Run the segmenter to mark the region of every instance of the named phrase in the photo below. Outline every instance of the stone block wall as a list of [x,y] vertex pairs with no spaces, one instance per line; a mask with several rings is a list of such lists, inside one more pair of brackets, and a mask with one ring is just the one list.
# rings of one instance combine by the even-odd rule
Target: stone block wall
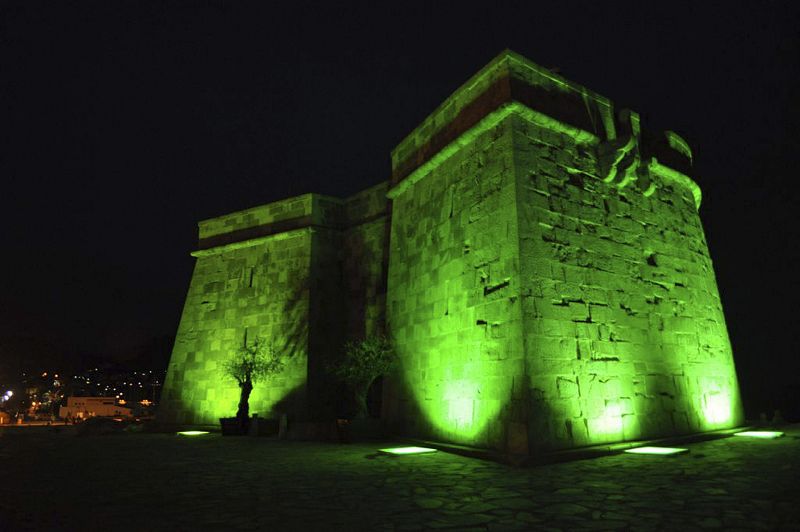
[[221,366],[245,340],[263,336],[273,341],[276,348],[291,355],[291,361],[285,371],[268,382],[256,386],[251,397],[251,412],[266,416],[275,408],[297,415],[305,414],[305,388],[308,347],[309,288],[307,284],[311,260],[312,236],[308,229],[300,229],[290,233],[278,234],[257,245],[232,249],[198,256],[167,373],[158,415],[160,423],[183,425],[216,425],[218,417],[229,417],[235,414],[240,392],[235,381],[224,374]]
[[311,231],[311,244],[312,254],[307,280],[311,296],[309,302],[308,316],[298,323],[308,323],[309,358],[307,371],[308,417],[320,419],[331,419],[335,413],[337,398],[333,393],[335,382],[330,376],[327,370],[328,363],[337,353],[344,341],[346,320],[342,308],[344,304],[340,260],[343,238],[342,232],[336,228],[325,226],[316,226]]
[[237,383],[223,374],[222,364],[244,341],[261,335],[290,357],[287,369],[269,381],[257,384],[250,399],[251,412],[270,417],[286,412],[292,420],[329,419],[335,415],[340,391],[325,370],[327,361],[338,353],[346,339],[384,329],[387,206],[385,182],[346,200],[314,194],[308,194],[208,220],[199,223],[199,250],[193,253],[197,259],[168,370],[158,416],[160,422],[167,425],[215,425],[218,418],[235,414],[239,393]]
[[699,213],[700,189],[691,178],[692,150],[677,134],[643,129],[635,112],[615,110],[612,101],[506,50],[455,92],[392,151],[392,178],[345,200],[311,193],[202,222],[195,268],[166,381],[158,418],[172,424],[209,424],[234,413],[239,389],[220,374],[220,363],[247,338],[264,335],[293,357],[288,371],[253,392],[251,410],[265,416],[286,411],[293,419],[332,418],[341,406],[343,390],[327,375],[326,364],[348,340],[386,332],[394,339],[399,365],[384,385],[383,418],[399,434],[491,448],[522,454],[733,427],[743,419],[732,353]]
[[305,218],[312,215],[316,194],[307,194],[291,198],[229,214],[203,221],[198,224],[200,242],[221,235],[231,235],[241,231],[266,226],[270,224]]
[[388,248],[390,221],[387,196],[388,183],[384,182],[348,198],[344,203],[347,228],[344,232],[342,267],[343,298],[347,323],[346,328],[347,339],[355,340],[373,335],[385,334],[386,284],[388,261]]
[[516,180],[513,167],[512,130],[508,121],[487,130],[428,174],[393,197],[387,308],[389,327],[395,340],[401,364],[388,397],[386,414],[397,431],[419,437],[452,441],[478,446],[502,447],[511,408],[510,400],[519,376],[524,374],[519,293],[519,274],[515,196]]
[[616,113],[612,102],[511,52],[504,52],[455,92],[393,151],[392,208],[387,314],[401,360],[392,384],[387,417],[400,433],[527,454],[618,441],[650,438],[732,427],[743,420],[731,349],[699,214],[700,190],[686,173],[691,171],[691,149],[673,132],[658,134],[641,127],[638,114],[625,110]]
[[615,441],[640,439],[710,430],[741,423],[738,387],[722,309],[694,196],[690,189],[654,177],[652,190],[633,184],[623,187],[603,181],[595,145],[578,143],[569,135],[548,130],[521,117],[514,118],[514,150],[518,181],[522,309],[525,325],[526,366],[530,379],[529,440],[535,449],[548,450]]

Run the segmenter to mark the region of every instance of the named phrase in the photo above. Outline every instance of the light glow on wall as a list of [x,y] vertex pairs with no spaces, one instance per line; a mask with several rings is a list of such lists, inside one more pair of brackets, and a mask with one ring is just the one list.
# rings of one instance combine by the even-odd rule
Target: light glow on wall
[[451,364],[442,364],[441,375],[433,371],[428,372],[426,386],[432,386],[431,391],[417,386],[410,386],[419,406],[422,417],[437,431],[437,438],[471,442],[479,440],[491,421],[497,418],[502,407],[502,402],[498,398],[503,395],[504,379],[493,381],[486,378],[486,370],[477,367],[465,368],[466,378],[449,380],[448,375],[458,361],[453,360]]
[[589,420],[590,436],[596,441],[619,440],[623,439],[623,423],[621,406],[617,403],[608,401],[602,416],[598,418]]
[[733,403],[730,394],[723,391],[709,393],[703,396],[702,409],[705,425],[709,429],[726,426],[731,422],[733,415]]

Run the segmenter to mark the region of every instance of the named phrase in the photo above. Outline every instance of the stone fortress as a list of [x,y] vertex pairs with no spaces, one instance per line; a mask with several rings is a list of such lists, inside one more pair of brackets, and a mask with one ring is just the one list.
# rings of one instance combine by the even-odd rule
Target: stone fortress
[[612,101],[506,50],[453,93],[393,150],[391,179],[346,199],[308,194],[200,222],[197,258],[162,396],[159,419],[168,425],[212,425],[235,412],[239,388],[221,373],[221,362],[248,338],[266,336],[291,357],[287,370],[252,393],[251,411],[265,417],[287,412],[290,423],[334,418],[341,390],[325,371],[326,361],[337,354],[346,340],[385,332],[394,339],[399,360],[396,370],[382,381],[382,424],[394,434],[526,454],[734,427],[743,421],[738,385],[721,303],[698,211],[702,195],[692,176],[692,151],[678,134],[644,129],[636,112],[615,109]]

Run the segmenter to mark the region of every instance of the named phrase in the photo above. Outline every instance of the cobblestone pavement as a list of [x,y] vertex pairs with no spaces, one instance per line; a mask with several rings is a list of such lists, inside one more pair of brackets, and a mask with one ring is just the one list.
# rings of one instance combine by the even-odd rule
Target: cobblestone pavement
[[452,529],[465,530],[690,530],[714,528],[729,530],[800,530],[800,425],[785,428],[788,436],[774,440],[730,438],[689,444],[690,453],[671,457],[620,455],[519,469],[447,453],[395,457],[375,454],[380,445],[283,442],[258,438],[186,437],[163,434],[127,434],[82,437],[40,429],[6,429],[0,436],[0,530],[385,530]]

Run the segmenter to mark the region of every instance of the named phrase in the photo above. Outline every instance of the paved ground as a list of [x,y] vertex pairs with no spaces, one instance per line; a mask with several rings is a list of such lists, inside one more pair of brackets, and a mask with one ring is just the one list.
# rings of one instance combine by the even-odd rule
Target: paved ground
[[378,445],[281,442],[259,438],[225,438],[213,435],[192,438],[161,434],[128,434],[80,437],[43,429],[6,429],[0,436],[0,530],[402,530],[451,528],[461,530],[578,530],[582,529],[689,530],[712,528],[748,530],[800,530],[800,426],[787,427],[787,436],[777,440],[724,439],[690,444],[691,453],[675,457],[621,455],[527,468],[516,468],[445,453],[401,457],[377,456]]

